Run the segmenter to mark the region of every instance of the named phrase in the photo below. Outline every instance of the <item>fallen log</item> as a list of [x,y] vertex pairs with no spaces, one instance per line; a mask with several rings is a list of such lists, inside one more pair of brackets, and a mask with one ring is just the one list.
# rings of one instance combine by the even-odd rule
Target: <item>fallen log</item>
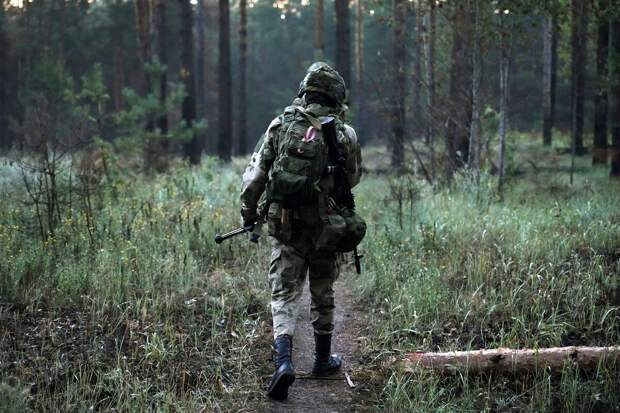
[[537,369],[548,368],[554,371],[561,371],[567,363],[573,363],[586,370],[593,369],[601,362],[620,363],[620,346],[602,347],[569,347],[517,350],[505,348],[469,351],[461,351],[438,353],[410,353],[405,361],[405,370],[412,372],[415,368],[429,369],[442,373],[449,373],[457,371],[465,371],[476,373],[489,371],[512,372],[533,371]]

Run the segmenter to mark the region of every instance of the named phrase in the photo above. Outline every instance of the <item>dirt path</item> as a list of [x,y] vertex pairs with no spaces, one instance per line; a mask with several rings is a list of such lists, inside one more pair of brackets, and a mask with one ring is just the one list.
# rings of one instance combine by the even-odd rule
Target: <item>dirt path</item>
[[[268,413],[287,412],[319,412],[323,413],[340,412],[364,412],[372,410],[359,392],[359,383],[356,383],[356,373],[359,369],[359,364],[355,357],[358,344],[358,337],[356,325],[360,319],[354,307],[354,298],[348,293],[349,275],[344,275],[335,283],[336,299],[336,306],[334,340],[332,344],[332,353],[337,353],[343,356],[344,363],[342,372],[327,379],[315,379],[311,375],[314,351],[314,340],[309,311],[310,303],[310,297],[307,282],[302,297],[302,305],[297,319],[296,332],[293,347],[293,361],[297,377],[295,382],[289,389],[289,396],[286,401],[280,402],[269,400],[264,411]],[[358,387],[354,388],[349,387],[344,372],[348,373],[353,382]]]

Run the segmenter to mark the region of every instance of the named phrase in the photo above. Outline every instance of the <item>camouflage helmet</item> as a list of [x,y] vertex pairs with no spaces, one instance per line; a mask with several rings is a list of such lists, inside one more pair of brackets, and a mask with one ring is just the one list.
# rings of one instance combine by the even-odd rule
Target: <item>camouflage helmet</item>
[[328,96],[336,101],[340,105],[344,103],[346,95],[346,88],[344,80],[340,74],[326,63],[322,62],[314,62],[308,69],[304,78],[301,82],[298,94],[298,97],[302,97],[306,92],[319,92]]

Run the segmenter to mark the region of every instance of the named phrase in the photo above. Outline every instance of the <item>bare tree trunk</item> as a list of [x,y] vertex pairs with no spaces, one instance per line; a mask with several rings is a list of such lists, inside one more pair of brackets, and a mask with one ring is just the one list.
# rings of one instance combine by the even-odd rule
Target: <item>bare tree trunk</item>
[[231,159],[232,149],[232,102],[231,79],[230,34],[230,13],[228,0],[219,0],[219,47],[218,78],[219,116],[219,125],[218,154],[220,158],[227,161]]
[[[181,71],[180,75],[186,90],[186,95],[182,104],[182,117],[189,127],[196,121],[196,94],[194,74],[193,35],[192,29],[193,25],[192,7],[189,0],[179,0],[181,29],[180,31],[181,43]],[[198,137],[194,135],[189,142],[186,143],[184,149],[185,154],[189,159],[191,164],[199,164],[201,155],[201,149]]]
[[592,156],[593,164],[607,164],[607,158],[608,132],[607,123],[608,99],[607,93],[608,91],[607,80],[607,67],[609,36],[609,18],[607,5],[609,0],[598,0],[598,7],[597,66],[597,82],[594,95],[595,112],[593,148]]
[[500,115],[499,126],[500,144],[498,184],[498,192],[499,196],[503,201],[503,191],[505,176],[505,161],[506,135],[508,127],[508,121],[507,117],[508,107],[508,91],[509,83],[508,79],[509,75],[510,53],[510,42],[508,38],[509,34],[505,22],[506,17],[502,10],[499,14],[500,24],[500,51],[501,55],[500,62]]
[[393,86],[392,123],[392,164],[394,168],[400,171],[403,167],[404,150],[405,110],[406,83],[405,72],[406,5],[405,0],[393,0],[393,17],[394,21],[393,38],[393,65],[394,77]]
[[[167,65],[166,46],[166,0],[154,0],[154,14],[153,35],[155,54],[162,65]],[[161,105],[163,106],[167,97],[167,69],[163,71],[159,80],[159,100]],[[157,122],[159,128],[162,135],[167,135],[168,131],[168,122],[167,113],[161,115]],[[162,143],[163,149],[166,149],[168,145],[167,141]]]
[[61,68],[64,68],[65,64],[65,46],[64,25],[65,18],[66,0],[59,0],[58,21],[58,28],[57,28],[59,36],[58,43],[58,58],[61,63]]
[[7,99],[10,81],[8,78],[9,50],[10,45],[8,39],[6,31],[5,11],[3,5],[0,3],[0,149],[8,148],[10,145],[8,126],[8,101]]
[[472,102],[471,87],[467,86],[472,84],[472,17],[470,11],[470,1],[455,2],[455,12],[453,20],[453,40],[451,56],[450,87],[450,113],[447,124],[446,137],[448,156],[452,163],[452,167],[455,168],[467,163],[469,158],[469,134],[471,119]]
[[467,372],[472,373],[491,372],[530,372],[540,369],[548,369],[558,372],[565,368],[567,363],[576,363],[582,370],[589,370],[596,369],[602,361],[612,364],[620,363],[620,347],[615,345],[610,347],[569,347],[514,350],[505,348],[486,350],[460,351],[441,353],[411,353],[405,363],[405,370],[411,372],[418,368],[430,369],[443,373]]
[[[138,39],[139,53],[143,67],[144,79],[143,88],[145,96],[151,94],[153,90],[151,75],[145,68],[146,64],[150,62],[152,58],[152,5],[151,0],[135,0],[135,6],[136,28]],[[142,153],[143,151],[143,170],[149,171],[153,163],[153,158],[152,156],[155,151],[150,146],[152,142],[148,140],[143,143]],[[154,121],[153,117],[149,115],[146,120],[145,130],[151,133],[154,129]]]
[[481,40],[480,36],[479,7],[478,0],[474,0],[474,34],[472,60],[472,119],[470,127],[469,146],[469,166],[473,171],[478,184],[479,178],[481,155],[482,141],[480,134],[480,97],[479,95],[481,78],[481,61],[480,44]]
[[434,116],[435,94],[435,53],[436,31],[436,5],[435,0],[428,0],[429,17],[425,16],[426,23],[425,30],[428,35],[427,40],[424,44],[425,50],[425,59],[427,92],[426,123],[426,140],[430,150],[431,160],[431,170],[430,174],[432,179],[434,179],[435,173],[435,120]]
[[[572,14],[572,34],[571,45],[572,67],[572,139],[574,148],[573,152],[579,156],[585,153],[583,142],[584,104],[585,78],[586,48],[587,10],[586,2],[579,0],[572,0],[571,4]],[[571,169],[571,182],[572,180],[572,167]]]
[[122,91],[124,84],[123,54],[122,51],[122,34],[120,18],[122,5],[122,0],[115,0],[114,11],[114,15],[117,21],[114,23],[116,27],[113,34],[113,40],[114,44],[113,51],[113,84],[112,88],[113,102],[115,111],[120,111],[122,107]]
[[336,28],[336,68],[343,78],[347,86],[351,85],[350,65],[351,67],[350,52],[350,32],[348,0],[335,0]]
[[238,106],[239,110],[239,132],[238,145],[240,154],[244,154],[248,151],[247,144],[247,130],[246,126],[247,120],[246,77],[247,69],[247,23],[246,10],[247,0],[240,0],[239,7],[240,18],[239,39],[239,102]]
[[319,60],[323,60],[324,56],[324,0],[317,0],[316,4],[315,31],[315,58]]
[[613,70],[610,74],[611,80],[611,90],[612,110],[610,113],[612,141],[612,150],[610,151],[611,165],[610,176],[616,178],[620,178],[620,65],[618,61],[620,58],[620,16],[616,15],[612,20],[611,31],[611,45],[610,56],[614,56],[616,60],[613,66]]
[[[206,98],[205,96],[207,92],[205,82],[205,56],[206,52],[205,47],[205,41],[204,22],[206,18],[205,11],[204,0],[198,0],[197,4],[196,23],[196,97],[197,119],[204,119],[207,117],[206,112]],[[202,131],[198,136],[199,145],[201,152],[206,146],[206,134]]]
[[416,40],[414,43],[414,72],[412,82],[413,110],[413,131],[416,137],[422,134],[424,129],[422,124],[423,120],[421,108],[421,92],[423,81],[422,76],[422,68],[424,37],[423,14],[423,9],[422,2],[419,2],[415,15],[415,24]]
[[554,34],[553,27],[553,16],[551,15],[546,17],[543,26],[543,104],[543,145],[550,146],[552,142],[552,128],[553,126],[551,114],[551,98],[552,88],[551,84],[552,68],[552,46]]
[[[356,17],[355,47],[356,51],[355,56],[355,93],[358,97],[361,96],[361,91],[363,79],[364,65],[364,48],[363,50],[364,42],[364,7],[363,0],[357,0]],[[361,99],[357,101],[361,104]]]
[[[152,9],[150,0],[135,0],[136,28],[137,32],[140,55],[143,64],[149,63],[152,57],[151,27]],[[145,69],[145,88],[148,94],[151,90],[151,85],[150,76]]]

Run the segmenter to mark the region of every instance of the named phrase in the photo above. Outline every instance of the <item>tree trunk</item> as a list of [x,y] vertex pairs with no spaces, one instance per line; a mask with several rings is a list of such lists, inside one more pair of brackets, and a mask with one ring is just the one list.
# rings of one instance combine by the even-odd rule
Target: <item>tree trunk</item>
[[549,369],[556,372],[560,372],[566,367],[567,363],[576,363],[582,370],[591,370],[596,369],[602,360],[610,364],[616,364],[620,362],[620,345],[610,347],[565,347],[555,348],[514,350],[504,348],[488,350],[461,351],[441,353],[418,353],[410,354],[405,362],[405,371],[412,372],[419,368],[430,369],[442,373],[448,373],[467,372],[471,373],[494,372],[530,372],[540,369]]
[[553,38],[555,34],[553,30],[554,26],[553,22],[554,18],[552,15],[546,17],[543,26],[543,100],[542,104],[543,108],[543,146],[551,146],[552,140],[552,132],[553,122],[551,114],[551,105],[552,85],[551,81],[552,73],[552,50]]
[[[207,118],[206,111],[206,93],[207,93],[205,81],[205,56],[206,52],[205,45],[205,39],[204,22],[206,18],[204,0],[198,0],[197,4],[196,23],[196,46],[197,50],[196,55],[196,97],[197,119],[203,119]],[[201,153],[206,146],[206,133],[201,131],[197,138]]]
[[319,60],[324,60],[324,0],[317,0],[316,4],[315,31],[315,58]]
[[594,95],[595,114],[592,159],[594,164],[607,164],[607,147],[608,141],[607,136],[608,132],[607,123],[608,99],[607,93],[608,89],[607,82],[607,66],[609,35],[609,18],[607,6],[609,0],[599,0],[598,19],[597,54],[597,82]]
[[464,165],[468,162],[469,134],[471,119],[472,102],[471,87],[467,86],[472,84],[472,25],[470,10],[470,1],[455,2],[455,12],[453,20],[453,41],[451,54],[450,89],[450,113],[447,124],[446,139],[448,154],[454,168]]
[[58,8],[58,25],[56,29],[58,33],[58,59],[61,63],[61,68],[64,68],[65,64],[65,38],[64,34],[65,24],[65,18],[66,0],[60,0]]
[[247,58],[247,23],[246,10],[247,0],[240,0],[239,7],[240,24],[239,33],[239,102],[238,106],[239,110],[239,130],[238,145],[240,154],[244,154],[248,151],[247,138],[247,129],[246,125],[247,121],[247,100],[246,96]]
[[586,53],[587,6],[585,1],[579,0],[572,0],[571,4],[572,16],[572,30],[571,45],[572,67],[572,140],[573,152],[577,155],[581,155],[585,153],[583,142],[584,106],[585,78],[585,65],[587,60]]
[[10,147],[10,141],[8,132],[8,102],[7,98],[10,81],[8,77],[9,51],[10,44],[9,43],[6,31],[5,11],[3,5],[0,4],[0,149],[4,149]]
[[[152,81],[150,73],[145,68],[146,64],[150,62],[152,58],[152,31],[151,27],[152,21],[152,5],[150,0],[135,0],[135,6],[136,28],[138,40],[139,53],[142,63],[144,76],[143,79],[143,85],[144,95],[148,95],[152,93],[153,89]],[[150,146],[152,142],[148,141],[142,142],[143,160],[143,168],[146,172],[152,167],[154,150]],[[154,129],[154,119],[150,114],[146,120],[145,130],[151,133]]]
[[393,18],[394,22],[393,37],[393,65],[394,78],[393,83],[392,126],[392,164],[395,169],[401,170],[403,166],[404,151],[405,111],[406,80],[405,73],[405,63],[406,13],[406,4],[405,0],[393,0]]
[[508,118],[507,120],[508,105],[509,69],[510,43],[508,39],[509,33],[505,23],[506,16],[501,10],[499,14],[500,24],[500,51],[501,55],[500,60],[500,113],[499,126],[500,144],[498,184],[498,192],[499,196],[503,201],[503,189],[505,177],[505,161],[506,135],[508,127]]
[[[186,95],[182,104],[182,117],[189,127],[192,125],[196,118],[196,109],[194,68],[193,45],[193,33],[192,29],[193,25],[192,7],[189,0],[179,0],[179,7],[181,28],[180,32],[181,42],[181,68],[180,75],[186,90]],[[199,164],[201,153],[200,143],[198,137],[194,135],[189,142],[186,143],[184,149],[185,154],[189,159],[191,164]]]
[[[167,65],[166,46],[166,0],[154,0],[153,38],[155,53],[162,65]],[[167,96],[167,81],[166,70],[163,71],[159,80],[159,97],[160,105],[164,106]],[[158,126],[162,135],[167,135],[168,131],[168,122],[167,113],[163,113],[157,121]],[[167,142],[162,142],[163,149],[166,149],[168,145]]]
[[116,0],[114,5],[115,27],[113,38],[114,45],[113,50],[113,75],[112,96],[114,108],[115,111],[120,111],[122,108],[122,91],[124,84],[124,71],[123,64],[122,41],[121,10],[123,4],[122,0]]
[[610,151],[611,163],[610,177],[620,178],[620,16],[616,15],[612,20],[611,31],[611,45],[610,56],[614,57],[613,71],[610,73],[611,81],[611,98],[613,103],[612,110],[610,114],[611,123],[612,145],[612,150]]
[[422,72],[422,68],[424,40],[425,35],[424,30],[423,19],[424,15],[422,1],[418,5],[415,15],[415,31],[416,33],[414,45],[414,72],[412,81],[413,113],[413,130],[416,137],[423,134],[423,115],[421,109],[421,91],[423,83]]
[[[151,61],[152,56],[151,33],[151,18],[152,12],[150,0],[135,0],[136,29],[138,38],[139,53],[143,65]],[[150,76],[145,69],[145,88],[147,93],[151,92]]]
[[356,52],[355,55],[355,86],[354,88],[356,96],[358,96],[358,107],[363,103],[361,98],[360,100],[363,79],[364,63],[364,52],[363,48],[364,44],[364,9],[363,0],[357,0],[356,17],[355,47]]
[[342,76],[347,86],[351,85],[350,66],[350,33],[348,0],[335,0],[336,28],[336,69]]
[[479,181],[480,161],[481,156],[482,140],[480,134],[480,101],[481,63],[480,43],[481,41],[480,35],[479,8],[478,0],[474,0],[474,32],[472,62],[472,118],[470,127],[469,146],[469,166],[473,171],[477,182]]
[[218,78],[219,122],[218,154],[220,158],[226,161],[231,160],[232,148],[232,102],[231,79],[230,36],[230,13],[228,0],[219,0],[219,47]]
[[435,0],[428,0],[429,17],[425,16],[426,26],[425,30],[428,35],[425,44],[425,59],[427,94],[427,104],[425,113],[426,117],[426,140],[429,146],[431,158],[431,170],[430,174],[432,179],[434,179],[435,173],[435,119],[434,115],[435,95],[435,53],[436,31],[436,5]]

